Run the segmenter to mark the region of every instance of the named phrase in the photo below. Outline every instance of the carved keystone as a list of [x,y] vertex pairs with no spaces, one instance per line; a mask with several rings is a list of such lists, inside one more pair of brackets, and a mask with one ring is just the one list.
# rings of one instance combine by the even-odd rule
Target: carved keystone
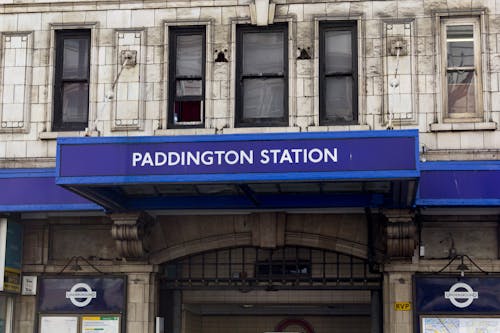
[[252,241],[253,245],[264,248],[274,248],[284,246],[285,241],[285,237],[286,215],[283,213],[256,213],[249,216],[250,221],[253,223],[252,232]]

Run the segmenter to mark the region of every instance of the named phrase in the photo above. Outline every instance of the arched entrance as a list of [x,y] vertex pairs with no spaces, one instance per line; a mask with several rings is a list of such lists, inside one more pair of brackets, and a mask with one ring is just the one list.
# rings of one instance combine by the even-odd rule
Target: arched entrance
[[[165,331],[184,333],[231,333],[236,332],[261,333],[279,330],[322,333],[333,332],[375,333],[380,331],[381,310],[380,305],[381,275],[371,270],[367,260],[329,250],[292,246],[269,249],[248,246],[213,250],[188,256],[163,264],[160,279],[160,314],[171,319],[166,321],[174,324]],[[291,323],[302,321],[309,323],[308,329],[295,325],[281,325],[286,320]]]

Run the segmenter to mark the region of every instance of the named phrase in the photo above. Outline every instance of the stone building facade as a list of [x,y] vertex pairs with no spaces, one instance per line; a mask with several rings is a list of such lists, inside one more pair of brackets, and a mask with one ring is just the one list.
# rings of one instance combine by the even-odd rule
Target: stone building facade
[[[219,0],[35,1],[1,0],[0,13],[0,220],[23,225],[22,276],[36,277],[40,288],[33,293],[1,293],[0,313],[7,332],[48,332],[52,317],[73,317],[80,333],[88,316],[117,315],[120,332],[153,332],[161,326],[172,333],[304,331],[389,332],[420,332],[429,316],[489,317],[500,328],[495,310],[461,310],[455,315],[443,310],[423,310],[418,293],[419,277],[460,279],[462,273],[480,280],[500,271],[499,249],[500,181],[500,2],[496,0],[393,0],[383,1]],[[51,278],[76,282],[80,277],[87,280],[114,277],[125,280],[121,308],[56,310],[45,304]],[[213,151],[210,157],[228,168],[204,172],[188,169],[164,173],[153,171],[174,163],[169,154],[145,156],[153,144],[175,144],[184,142],[184,151]],[[224,148],[264,145],[268,143],[289,147],[292,155],[264,155],[279,160],[275,169],[238,171],[233,155],[218,153]],[[281,169],[280,165],[338,158],[330,144],[339,144],[339,155],[346,140],[353,140],[362,160],[342,169]],[[127,163],[148,168],[155,176],[124,171],[119,166]],[[137,152],[128,160],[107,159],[116,150]],[[321,142],[325,147],[297,151],[300,142]],[[103,173],[89,171],[87,165],[113,165]],[[387,161],[387,166],[362,166],[377,160]],[[111,147],[108,153],[91,153],[107,144]],[[386,141],[370,155],[374,140]],[[71,148],[89,147],[80,154]],[[410,139],[410,151],[401,138]],[[142,144],[145,150],[132,150]]]

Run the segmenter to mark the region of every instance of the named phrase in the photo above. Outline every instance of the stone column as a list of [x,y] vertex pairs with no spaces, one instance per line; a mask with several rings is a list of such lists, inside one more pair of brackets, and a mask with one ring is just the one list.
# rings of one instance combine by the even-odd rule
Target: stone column
[[130,333],[136,332],[147,333],[155,333],[155,321],[157,293],[156,273],[145,272],[143,273],[132,273],[128,274],[127,310],[127,332]]
[[412,306],[412,273],[388,272],[390,273],[385,273],[384,280],[384,333],[412,333],[413,331],[412,311],[400,311],[395,309],[395,302],[409,302]]

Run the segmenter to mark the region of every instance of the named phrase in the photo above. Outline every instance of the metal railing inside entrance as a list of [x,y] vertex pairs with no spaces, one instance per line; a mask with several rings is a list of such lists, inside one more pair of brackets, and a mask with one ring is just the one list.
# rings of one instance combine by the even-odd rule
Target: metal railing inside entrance
[[161,276],[162,287],[166,289],[234,289],[242,291],[259,290],[272,290],[303,289],[307,290],[322,289],[368,289],[381,289],[381,273],[371,271],[367,260],[336,252],[312,248],[296,247],[287,247],[272,249],[267,249],[252,247],[240,247],[238,248],[220,249],[189,256],[164,264]]

